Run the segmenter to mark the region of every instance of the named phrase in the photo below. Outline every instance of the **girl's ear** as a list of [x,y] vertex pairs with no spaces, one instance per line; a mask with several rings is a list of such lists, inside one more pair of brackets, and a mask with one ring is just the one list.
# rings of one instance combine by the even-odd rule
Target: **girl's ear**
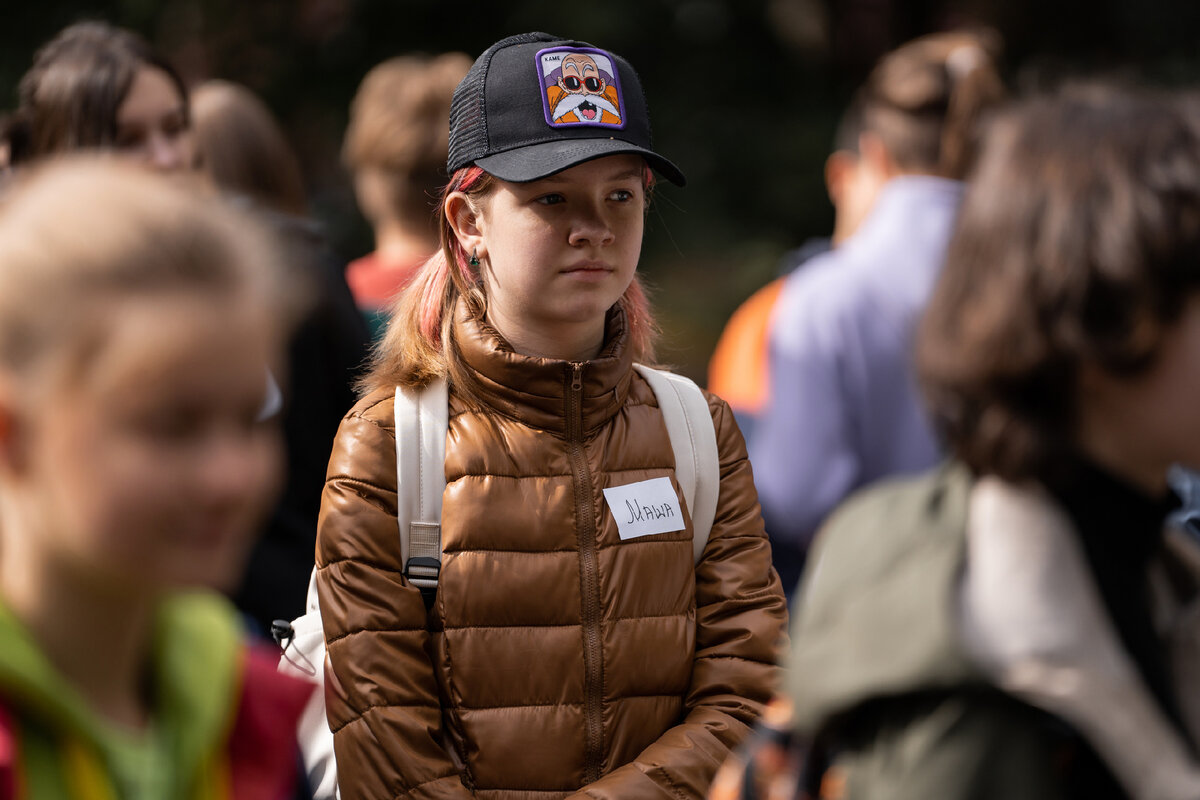
[[463,250],[469,254],[475,253],[481,258],[486,257],[480,209],[465,193],[456,191],[449,194],[444,201],[443,211]]

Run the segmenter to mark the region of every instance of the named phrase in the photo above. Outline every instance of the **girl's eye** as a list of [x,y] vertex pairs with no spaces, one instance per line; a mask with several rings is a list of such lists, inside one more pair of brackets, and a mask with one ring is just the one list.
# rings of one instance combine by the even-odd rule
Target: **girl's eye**
[[543,205],[556,205],[566,201],[565,199],[561,194],[553,193],[537,197],[535,201]]
[[634,193],[631,191],[622,189],[614,191],[611,196],[612,199],[619,202],[628,202],[634,198]]

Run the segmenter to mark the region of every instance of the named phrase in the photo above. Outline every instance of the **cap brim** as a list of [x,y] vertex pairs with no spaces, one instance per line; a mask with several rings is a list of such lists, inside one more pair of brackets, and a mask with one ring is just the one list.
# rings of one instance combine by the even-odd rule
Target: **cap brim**
[[585,162],[610,155],[632,154],[643,156],[654,171],[681,187],[687,183],[681,170],[669,160],[649,150],[616,138],[599,139],[565,139],[524,146],[478,159],[474,163],[490,174],[502,180],[519,183],[537,180]]

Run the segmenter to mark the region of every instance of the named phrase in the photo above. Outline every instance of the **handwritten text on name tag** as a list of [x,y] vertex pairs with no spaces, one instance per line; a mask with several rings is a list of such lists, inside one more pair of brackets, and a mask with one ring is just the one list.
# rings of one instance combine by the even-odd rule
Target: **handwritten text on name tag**
[[686,527],[679,499],[669,478],[661,477],[644,481],[604,489],[603,493],[618,527],[620,538],[625,540],[643,536],[682,530]]

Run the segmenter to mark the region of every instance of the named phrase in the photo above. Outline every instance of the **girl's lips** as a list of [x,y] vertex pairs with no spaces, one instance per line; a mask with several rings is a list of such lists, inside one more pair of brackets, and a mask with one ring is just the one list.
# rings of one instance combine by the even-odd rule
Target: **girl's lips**
[[589,281],[601,281],[608,277],[614,270],[607,265],[594,263],[572,265],[562,273],[578,280]]
[[581,262],[570,266],[563,271],[567,273],[584,272],[611,272],[612,268],[608,265],[602,262]]

